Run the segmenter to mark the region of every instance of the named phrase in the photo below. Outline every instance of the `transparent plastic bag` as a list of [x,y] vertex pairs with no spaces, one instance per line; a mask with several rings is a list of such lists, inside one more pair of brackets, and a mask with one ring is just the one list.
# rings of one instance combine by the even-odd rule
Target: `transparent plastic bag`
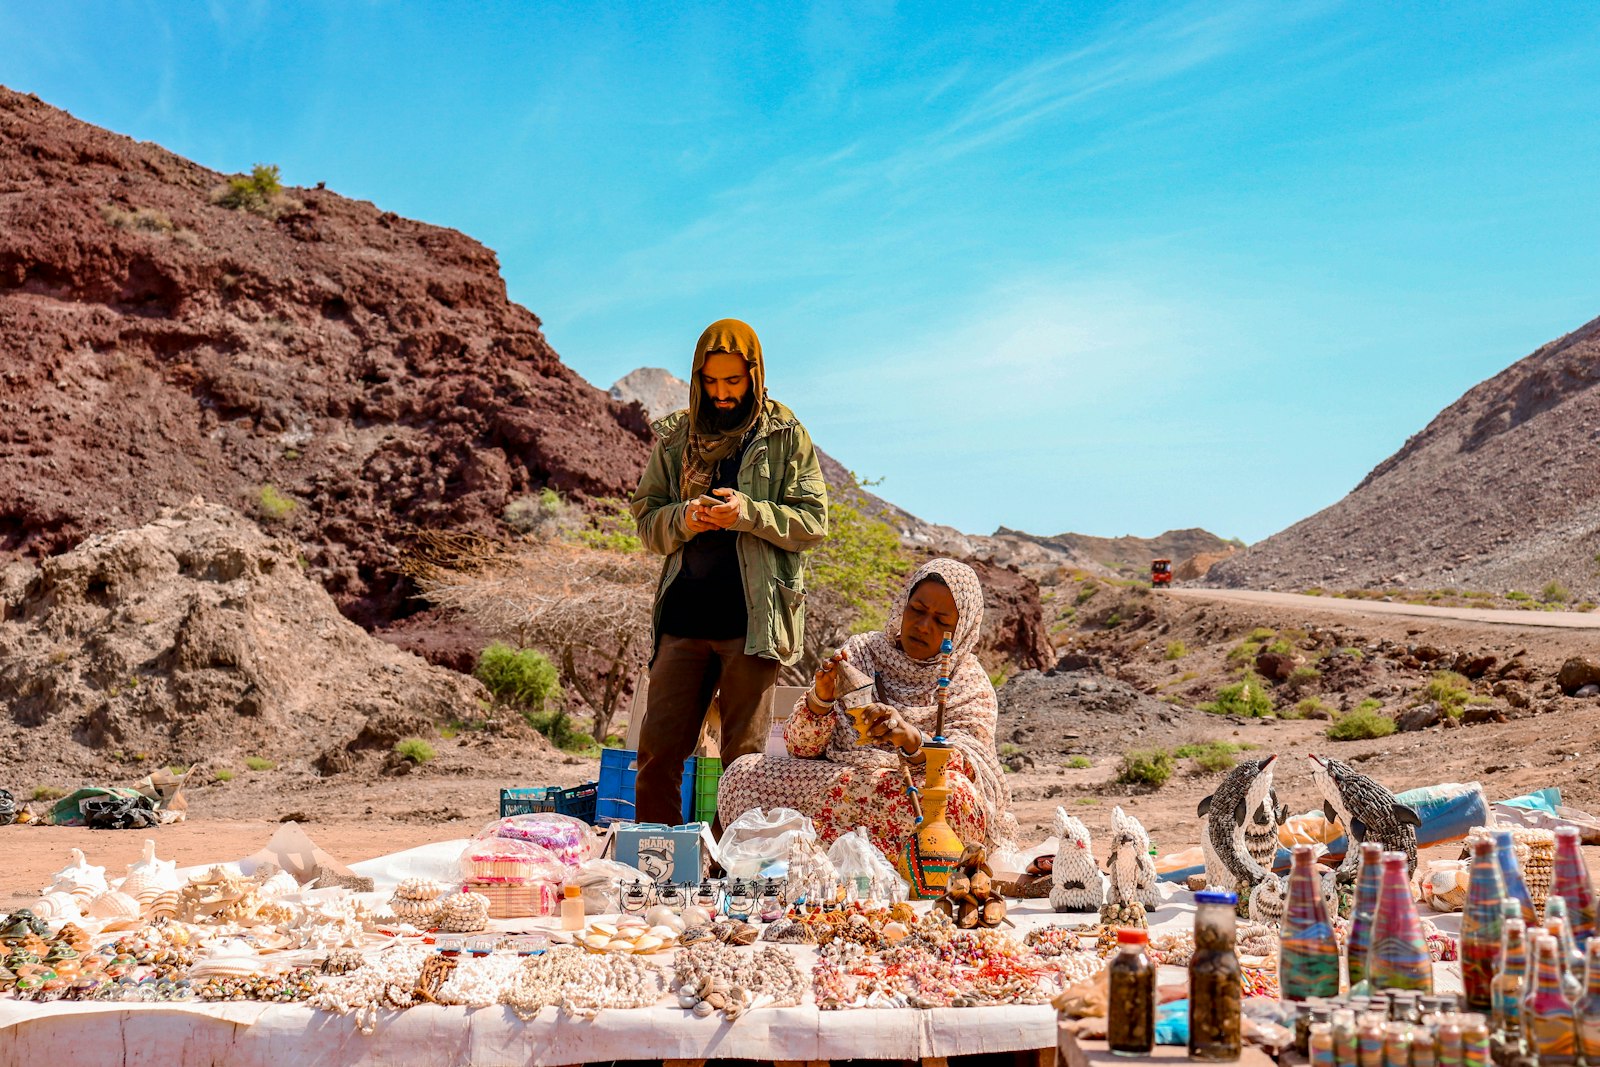
[[1422,902],[1436,912],[1449,913],[1462,910],[1466,901],[1470,861],[1443,859],[1428,861],[1426,870],[1419,870],[1417,878]]
[[491,835],[506,839],[532,843],[545,849],[566,866],[576,869],[599,853],[598,842],[591,828],[579,819],[556,813],[543,812],[510,816],[495,820],[477,834],[479,838]]
[[883,854],[874,846],[864,827],[838,837],[827,853],[850,899],[897,901],[907,899],[909,886]]
[[564,863],[548,849],[531,841],[504,838],[487,832],[470,840],[458,859],[461,881],[466,882],[522,886],[539,883],[561,885],[567,880],[574,868]]
[[615,913],[622,910],[620,900],[621,886],[631,882],[649,883],[650,879],[638,868],[609,859],[592,859],[585,862],[568,880],[567,884],[579,886],[587,915]]
[[787,860],[792,842],[801,839],[815,841],[816,835],[812,820],[793,809],[775,808],[768,811],[758,808],[745,812],[726,827],[718,845],[718,858],[730,878],[749,878],[757,876],[763,868],[778,860]]

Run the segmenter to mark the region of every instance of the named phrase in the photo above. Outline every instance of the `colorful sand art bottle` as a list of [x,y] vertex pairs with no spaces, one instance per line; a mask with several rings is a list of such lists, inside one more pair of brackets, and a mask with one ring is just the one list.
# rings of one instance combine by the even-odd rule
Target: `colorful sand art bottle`
[[1462,1067],[1464,1052],[1462,1028],[1457,1013],[1449,1012],[1441,1016],[1438,1026],[1438,1067]]
[[1487,1018],[1482,1013],[1467,1012],[1459,1014],[1462,1039],[1462,1067],[1489,1067],[1490,1062],[1489,1041],[1490,1036]]
[[1313,997],[1336,997],[1339,992],[1339,956],[1337,942],[1318,879],[1314,849],[1307,844],[1293,848],[1286,909],[1280,932],[1279,975],[1282,1001],[1295,1001]]
[[1504,885],[1494,852],[1494,843],[1484,836],[1473,839],[1467,896],[1462,918],[1460,951],[1467,1009],[1478,1011],[1490,1011],[1492,1007],[1491,984],[1498,968],[1501,945],[1501,902],[1505,895]]
[[1357,1067],[1382,1067],[1386,1020],[1380,1012],[1373,1010],[1360,1014],[1357,1021]]
[[1584,951],[1596,932],[1597,906],[1595,889],[1579,848],[1580,832],[1573,826],[1562,826],[1555,830],[1555,855],[1551,894],[1563,897],[1566,901],[1572,936],[1579,951]]
[[1334,1038],[1331,1023],[1315,1022],[1311,1024],[1308,1040],[1308,1056],[1311,1067],[1337,1067]]
[[1507,895],[1519,903],[1523,921],[1530,930],[1538,924],[1538,916],[1515,853],[1513,832],[1507,829],[1493,831],[1497,855]]
[[1356,1013],[1350,1008],[1336,1008],[1332,1014],[1332,1029],[1336,1062],[1342,1067],[1357,1067],[1357,1032]]
[[1524,1043],[1521,1009],[1528,966],[1528,945],[1527,928],[1519,916],[1507,916],[1503,923],[1500,967],[1491,984],[1493,1025],[1495,1034],[1495,1062],[1509,1063],[1523,1053]]
[[1590,939],[1586,955],[1586,969],[1585,994],[1577,1003],[1577,1021],[1580,1053],[1589,1067],[1600,1067],[1600,937]]
[[1558,895],[1552,894],[1546,899],[1543,932],[1556,938],[1559,946],[1558,956],[1562,977],[1563,988],[1569,998],[1575,1002],[1582,994],[1582,959],[1574,945],[1569,920],[1569,910],[1566,900]]
[[1399,852],[1384,852],[1381,857],[1382,879],[1366,976],[1373,989],[1408,989],[1433,993],[1433,970],[1420,919],[1407,877],[1407,855]]
[[1409,1067],[1411,1039],[1411,1029],[1406,1023],[1391,1020],[1386,1027],[1383,1048],[1383,1067]]
[[1560,951],[1559,942],[1548,935],[1542,935],[1535,941],[1536,963],[1534,975],[1524,998],[1522,1008],[1528,1052],[1535,1057],[1540,1067],[1568,1067],[1576,1062],[1577,1050],[1576,1015],[1573,1005],[1563,990],[1558,956]]
[[1365,977],[1372,936],[1372,927],[1377,908],[1381,878],[1381,862],[1382,846],[1374,842],[1364,842],[1361,846],[1359,871],[1347,942],[1349,986],[1353,990]]

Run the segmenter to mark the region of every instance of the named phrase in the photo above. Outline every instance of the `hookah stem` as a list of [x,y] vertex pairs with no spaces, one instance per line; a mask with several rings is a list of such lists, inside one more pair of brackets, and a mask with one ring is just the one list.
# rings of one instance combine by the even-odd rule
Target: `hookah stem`
[[952,649],[952,633],[944,632],[942,639],[939,660],[939,673],[936,694],[936,714],[934,730],[934,741],[942,743],[944,724],[950,680],[950,665]]
[[919,791],[915,785],[911,769],[909,765],[902,763],[902,768],[906,781],[906,787],[907,795],[915,816],[915,822],[918,826],[925,820],[919,796]]

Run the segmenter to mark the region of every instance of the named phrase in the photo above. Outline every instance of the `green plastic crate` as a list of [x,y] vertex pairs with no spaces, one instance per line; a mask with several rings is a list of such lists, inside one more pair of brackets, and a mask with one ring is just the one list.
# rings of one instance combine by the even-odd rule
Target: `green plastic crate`
[[717,809],[718,788],[722,771],[722,761],[718,758],[701,756],[696,761],[694,799],[694,820],[709,823],[716,819]]

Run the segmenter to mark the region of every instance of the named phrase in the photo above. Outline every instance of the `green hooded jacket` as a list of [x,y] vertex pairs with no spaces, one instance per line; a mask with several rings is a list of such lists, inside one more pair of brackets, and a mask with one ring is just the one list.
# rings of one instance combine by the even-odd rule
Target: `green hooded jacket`
[[827,533],[827,488],[810,436],[789,408],[764,396],[764,375],[759,343],[748,326],[729,332],[726,319],[708,329],[697,347],[691,378],[691,409],[674,412],[652,424],[657,440],[630,507],[644,547],[665,557],[654,603],[653,623],[658,643],[664,594],[680,571],[683,545],[691,538],[686,523],[687,508],[680,486],[692,415],[703,392],[699,374],[707,352],[716,350],[738,351],[746,357],[759,403],[753,434],[740,462],[736,483],[742,510],[732,529],[739,533],[736,544],[748,620],[744,652],[792,665],[801,657],[805,596],[802,551],[821,542]]

